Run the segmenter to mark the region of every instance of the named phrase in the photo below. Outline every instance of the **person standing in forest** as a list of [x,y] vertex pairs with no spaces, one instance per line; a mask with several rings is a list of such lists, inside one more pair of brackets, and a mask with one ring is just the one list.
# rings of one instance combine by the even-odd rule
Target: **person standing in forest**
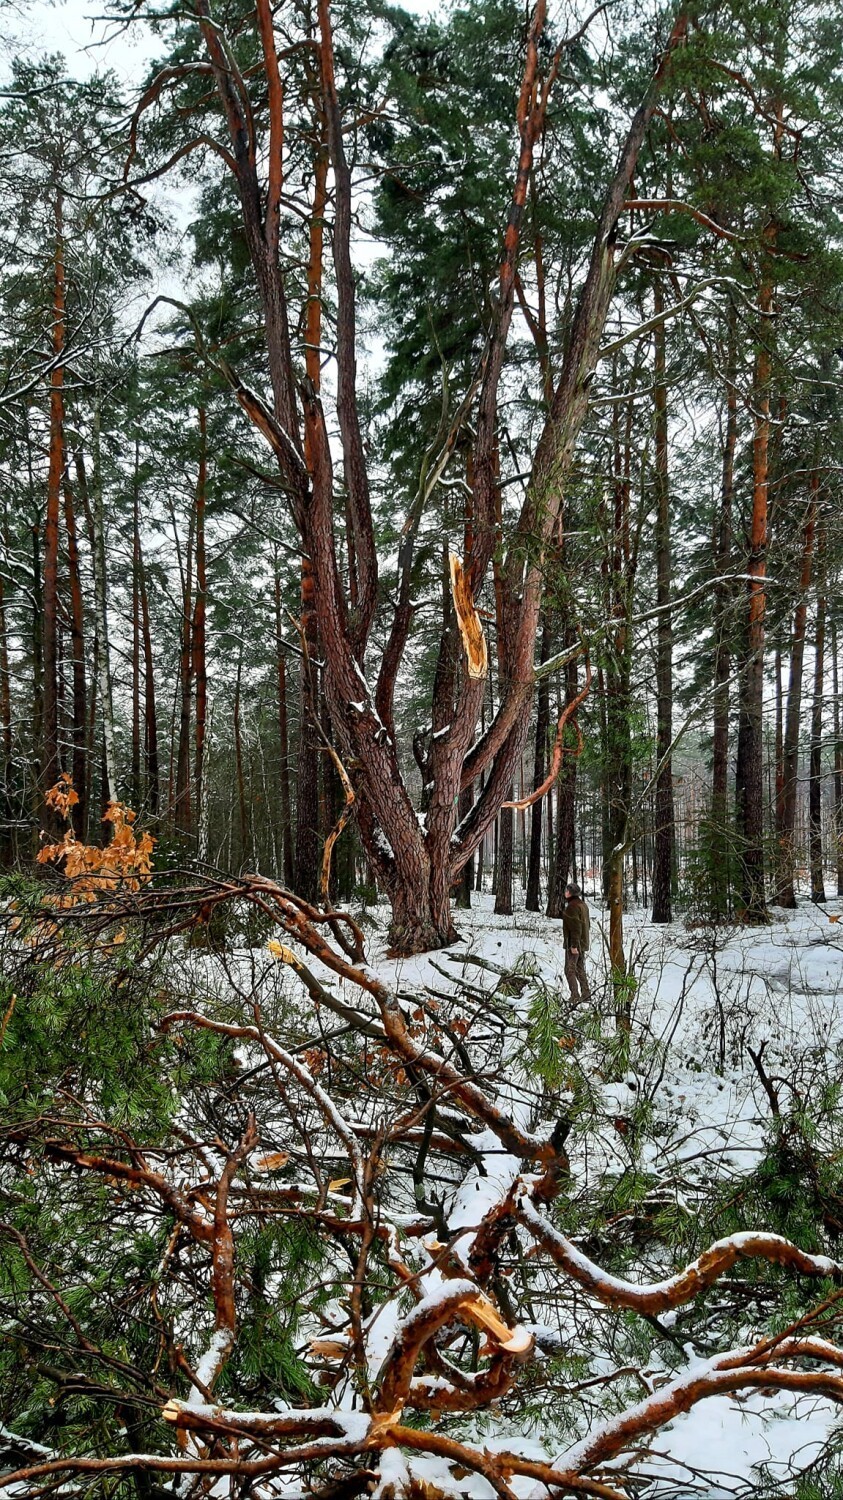
[[590,920],[589,909],[577,884],[567,883],[565,894],[565,907],[563,915],[563,930],[565,954],[565,974],[572,999],[576,1005],[583,999],[590,1002],[591,994],[585,967],[585,955],[588,949],[590,933]]

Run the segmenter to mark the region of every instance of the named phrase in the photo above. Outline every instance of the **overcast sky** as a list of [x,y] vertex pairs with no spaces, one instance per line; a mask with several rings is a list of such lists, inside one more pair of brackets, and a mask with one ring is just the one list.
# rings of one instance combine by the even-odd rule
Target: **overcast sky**
[[17,50],[64,54],[68,72],[73,77],[86,77],[99,68],[107,68],[114,71],[122,81],[135,85],[139,83],[149,61],[160,48],[143,26],[133,26],[129,31],[118,34],[116,24],[93,19],[109,10],[107,0],[58,0],[53,5],[44,0],[17,0],[11,11],[3,16],[3,63],[7,65],[10,54]]
[[[9,58],[16,50],[61,53],[66,57],[68,75],[79,78],[88,76],[98,68],[110,68],[125,84],[139,86],[151,60],[161,52],[161,41],[153,38],[144,24],[137,24],[122,32],[114,22],[97,20],[110,10],[107,0],[12,0],[12,10],[3,15],[3,42],[0,54],[6,72]],[[435,0],[402,0],[405,9],[422,13],[436,9]]]

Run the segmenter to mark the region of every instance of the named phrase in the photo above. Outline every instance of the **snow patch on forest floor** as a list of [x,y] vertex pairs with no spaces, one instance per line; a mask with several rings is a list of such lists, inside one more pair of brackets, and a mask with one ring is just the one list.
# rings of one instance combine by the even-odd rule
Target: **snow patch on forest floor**
[[[816,1064],[843,1050],[843,921],[843,903],[833,900],[820,907],[805,903],[794,912],[775,912],[768,928],[695,929],[678,923],[655,927],[645,912],[633,912],[625,919],[625,948],[637,985],[633,1002],[633,1053],[638,1069],[619,1084],[595,1080],[603,1117],[573,1143],[572,1168],[577,1187],[585,1191],[604,1175],[618,1173],[630,1165],[632,1146],[624,1129],[645,1097],[653,1113],[637,1159],[689,1213],[709,1182],[748,1174],[765,1151],[771,1106],[747,1049],[763,1046],[771,1074],[808,1082]],[[659,1496],[705,1493],[712,1500],[751,1493],[762,1475],[781,1482],[810,1466],[828,1440],[838,1413],[828,1401],[754,1394],[707,1399],[661,1432],[635,1474],[658,1483]],[[382,978],[399,991],[456,991],[463,976],[479,987],[494,988],[495,974],[478,966],[450,963],[456,955],[534,974],[559,997],[560,1031],[569,1034],[586,1066],[596,1012],[611,1032],[613,1004],[607,962],[608,919],[593,905],[589,967],[594,1007],[572,1009],[565,985],[561,922],[521,910],[509,918],[495,915],[491,895],[481,895],[472,910],[455,913],[462,940],[447,952],[389,960],[383,940],[371,943],[370,960]],[[472,1172],[458,1189],[449,1214],[454,1228],[473,1222],[519,1167],[490,1137],[485,1178]],[[487,1445],[550,1458],[555,1455],[522,1432],[488,1432]],[[462,1481],[462,1493],[480,1498],[493,1492],[478,1476]],[[381,934],[386,932],[388,912],[374,913]],[[637,1272],[644,1280],[658,1267],[641,1262]],[[528,1481],[513,1482],[518,1494],[531,1494]],[[783,1106],[792,1102],[781,1084]]]

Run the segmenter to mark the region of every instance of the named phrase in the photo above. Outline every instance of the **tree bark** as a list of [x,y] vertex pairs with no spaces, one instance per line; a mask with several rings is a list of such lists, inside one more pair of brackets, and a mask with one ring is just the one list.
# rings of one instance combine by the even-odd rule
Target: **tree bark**
[[822,825],[822,745],[824,690],[824,656],[826,613],[825,554],[825,522],[820,522],[818,544],[818,587],[815,647],[814,691],[812,708],[809,774],[809,840],[811,887],[812,899],[816,902],[826,902],[824,881]]
[[244,771],[241,724],[241,689],[243,654],[243,647],[241,642],[238,660],[233,711],[233,728],[235,759],[235,772],[239,814],[240,840],[240,867],[249,859],[249,823]]
[[733,530],[734,463],[738,432],[737,361],[737,315],[734,305],[730,302],[727,341],[726,400],[726,427],[724,440],[720,504],[715,540],[714,564],[717,581],[714,593],[714,624],[715,646],[713,708],[712,787],[710,834],[710,909],[713,922],[722,922],[729,915],[731,904],[731,865],[728,805],[729,681],[732,665],[732,612],[733,590],[725,580],[731,562]]
[[[670,608],[672,580],[668,462],[668,437],[665,330],[663,321],[654,328],[655,360],[655,451],[654,484],[657,514],[656,533],[657,606],[661,609],[657,619],[656,685],[657,693],[657,748],[658,768],[655,780],[654,854],[652,884],[652,919],[655,924],[671,922],[675,835],[671,753],[673,690],[672,667],[673,628]],[[657,316],[664,312],[663,284],[656,278],[653,313]]]
[[832,678],[834,707],[834,819],[836,883],[838,897],[843,896],[843,737],[841,733],[840,683],[839,676],[837,622],[835,615],[832,611],[831,623]]
[[4,761],[4,788],[8,783],[9,770],[13,751],[13,736],[11,686],[4,580],[0,575],[0,731],[2,738]]
[[800,734],[803,667],[809,590],[811,585],[819,476],[815,472],[811,477],[811,492],[803,532],[802,556],[798,598],[794,616],[791,644],[787,704],[783,743],[781,803],[777,829],[778,881],[776,899],[778,905],[791,910],[797,906],[794,886],[795,862],[794,840],[797,802],[799,739]]
[[[498,851],[494,910],[496,914],[513,915],[513,847],[514,825],[513,810],[504,806],[499,813]],[[515,794],[510,785],[509,799]]]
[[70,599],[72,666],[72,756],[71,772],[75,789],[79,800],[72,809],[72,824],[77,838],[84,843],[87,838],[87,745],[86,674],[84,631],[84,612],[77,529],[72,490],[65,479],[64,488],[65,515],[68,555],[68,576]]
[[[563,915],[565,904],[565,891],[574,859],[575,839],[575,819],[577,760],[573,754],[564,756],[557,784],[557,796],[553,872],[549,885],[546,912],[549,917],[559,918]],[[572,703],[579,691],[577,661],[573,660],[565,667],[565,705]],[[573,644],[573,633],[569,630],[565,636],[565,645]],[[574,733],[570,725],[566,727],[566,740]]]
[[103,777],[102,800],[105,805],[117,799],[116,760],[107,604],[107,581],[100,436],[101,426],[101,391],[97,382],[94,406],[93,437],[93,486],[92,503],[88,488],[87,475],[82,448],[76,450],[75,464],[79,494],[82,500],[90,533],[94,575],[95,609],[96,696],[102,723],[103,751]]
[[[545,811],[551,804],[549,798],[539,800],[530,810],[530,835],[528,869],[525,908],[531,911],[539,911],[541,907],[540,894],[542,843],[542,833]],[[549,675],[540,680],[538,688],[533,767],[533,790],[537,789],[544,779],[549,723],[549,706],[550,684]],[[540,651],[540,660],[543,664],[549,658],[552,636],[552,627],[549,612],[545,610]]]
[[[471,894],[474,887],[474,859],[473,857],[464,865],[456,891],[456,906],[460,909],[467,910],[471,908]],[[473,785],[464,788],[460,794],[459,816],[461,820],[469,813],[474,801],[474,790]]]
[[189,516],[185,560],[182,576],[182,604],[180,630],[181,641],[179,679],[180,705],[176,759],[175,793],[172,813],[175,829],[189,835],[193,825],[193,803],[191,782],[191,712],[194,685],[193,592],[194,554],[200,510],[204,513],[204,496],[206,472],[206,460],[203,421],[204,413],[200,413],[200,451],[195,494]]
[[4,581],[0,575],[0,733],[2,737],[2,778],[0,782],[0,862],[5,866],[14,862],[17,851],[17,834],[15,826],[17,819],[12,810],[14,782],[13,771],[13,751],[14,741],[12,719],[11,685]]
[[286,657],[283,642],[281,580],[276,556],[274,591],[276,636],[277,684],[279,748],[279,775],[283,878],[286,887],[292,890],[294,883],[294,874],[290,782],[290,759],[288,721]]
[[138,556],[138,576],[141,616],[144,668],[144,745],[146,780],[146,802],[151,817],[157,818],[160,808],[160,783],[158,737],[153,655],[148,591],[141,540],[138,532],[137,542]]
[[140,809],[143,799],[141,764],[141,641],[142,634],[140,594],[140,500],[139,491],[140,443],[136,436],[134,456],[132,530],[132,634],[131,667],[131,805],[136,810]]
[[302,659],[300,674],[300,704],[296,796],[295,863],[295,891],[310,902],[317,900],[320,856],[319,817],[319,771],[318,742],[316,725],[318,717],[318,623],[316,601],[316,578],[310,558],[304,556],[301,567],[301,629],[305,653]]
[[[299,679],[300,712],[296,786],[295,867],[295,890],[307,900],[314,901],[318,898],[320,855],[319,816],[319,756],[317,727],[319,695],[316,663],[319,653],[319,630],[316,603],[316,581],[311,557],[306,552],[301,561],[300,591],[302,636],[305,654],[302,658]],[[317,90],[319,139],[314,158],[314,190],[309,229],[308,294],[306,319],[305,370],[310,387],[316,396],[321,386],[322,299],[325,219],[329,157],[326,136],[327,128]],[[308,472],[312,477],[317,459],[311,430],[305,427],[305,460]]]
[[195,739],[194,762],[195,815],[197,829],[202,825],[205,790],[205,761],[208,708],[206,645],[207,584],[205,524],[207,478],[207,436],[205,407],[200,407],[198,412],[200,437],[200,468],[196,499],[196,594],[193,612],[192,635],[192,673],[195,686]]
[[763,689],[766,601],[766,576],[770,419],[770,389],[773,288],[768,276],[761,284],[759,296],[760,321],[754,379],[753,498],[748,562],[747,659],[741,685],[736,776],[736,809],[739,844],[741,916],[746,923],[757,924],[766,923],[763,800]]
[[[50,427],[46,509],[44,527],[42,624],[43,734],[42,796],[55,785],[62,771],[59,738],[58,685],[58,580],[60,500],[65,461],[64,438],[64,369],[63,358],[66,336],[66,286],[62,195],[57,191],[54,211],[55,225],[52,346],[53,366],[50,376]],[[58,825],[54,813],[44,803],[42,815],[48,828],[56,832]]]

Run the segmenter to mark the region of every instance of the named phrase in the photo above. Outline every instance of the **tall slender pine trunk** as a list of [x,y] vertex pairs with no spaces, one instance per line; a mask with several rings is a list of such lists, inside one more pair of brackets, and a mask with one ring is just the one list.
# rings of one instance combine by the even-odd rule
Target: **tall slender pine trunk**
[[279,747],[279,778],[283,879],[285,886],[292,890],[294,880],[294,861],[290,785],[290,755],[288,721],[288,697],[286,655],[283,639],[282,615],[281,580],[276,554],[274,581],[274,593],[276,640],[277,693]]
[[[565,889],[574,863],[575,851],[575,819],[577,772],[577,759],[572,753],[563,757],[562,765],[557,783],[557,793],[553,864],[552,877],[549,881],[546,914],[557,919],[563,915],[565,903]],[[573,702],[579,692],[577,663],[575,659],[566,664],[564,675],[566,706]],[[573,631],[569,629],[565,636],[565,646],[574,645]],[[573,734],[572,725],[566,726],[566,743]]]
[[195,692],[194,763],[195,820],[197,831],[203,823],[206,791],[205,769],[208,704],[206,648],[207,584],[205,525],[207,491],[207,436],[205,407],[200,407],[198,412],[200,437],[200,472],[196,498],[196,591],[193,612],[191,647],[193,676]]
[[825,903],[822,825],[822,745],[824,694],[826,603],[825,556],[825,524],[822,520],[819,524],[818,549],[818,582],[815,648],[814,690],[812,707],[809,773],[809,850],[812,900]]
[[760,321],[754,376],[753,495],[748,563],[747,658],[740,693],[736,779],[736,817],[739,840],[740,903],[743,920],[751,924],[766,923],[763,794],[763,699],[766,599],[766,574],[770,427],[770,389],[773,294],[772,282],[765,278],[759,292]]
[[143,799],[143,792],[141,768],[141,642],[142,635],[140,593],[140,553],[139,438],[135,438],[133,481],[132,535],[132,635],[131,668],[131,805],[136,809],[140,809]]
[[[656,678],[657,700],[657,746],[658,768],[655,780],[654,858],[652,884],[652,919],[654,923],[666,923],[671,921],[675,833],[671,746],[672,742],[673,684],[672,668],[673,628],[670,608],[672,581],[666,369],[666,341],[663,321],[654,330],[655,356],[655,452],[654,483],[657,515],[656,530],[657,618]],[[664,312],[663,287],[658,277],[655,282],[654,311],[656,317]]]
[[[295,890],[306,899],[314,902],[318,897],[320,856],[319,811],[319,741],[317,727],[319,708],[318,656],[319,648],[315,577],[311,557],[303,555],[300,579],[301,631],[305,650],[299,677],[299,727],[296,788],[295,848],[294,854]],[[308,296],[306,315],[305,366],[306,374],[314,392],[318,394],[321,384],[322,301],[327,177],[329,162],[325,120],[320,114],[320,136],[314,157],[314,187],[309,229]],[[312,475],[316,459],[309,431],[305,431],[305,460]]]
[[[552,804],[549,796],[540,800],[531,807],[530,837],[527,882],[525,905],[527,910],[540,911],[540,897],[542,834],[545,811]],[[549,725],[549,706],[550,684],[549,675],[541,679],[537,695],[537,704],[533,766],[533,790],[539,787],[544,779]],[[545,610],[541,638],[540,659],[543,664],[549,658],[552,636],[552,625],[549,611]]]
[[87,737],[86,675],[83,595],[76,518],[72,492],[69,482],[65,481],[64,491],[71,634],[72,672],[72,754],[71,773],[78,800],[72,811],[72,824],[78,840],[85,842],[87,838]]
[[146,784],[146,802],[150,815],[155,819],[160,813],[160,779],[158,733],[153,654],[148,589],[141,541],[138,533],[138,569],[144,668],[144,745]]
[[794,884],[795,868],[795,851],[794,846],[797,800],[799,740],[800,735],[803,668],[809,591],[812,573],[819,476],[815,472],[811,478],[811,491],[803,532],[802,556],[798,598],[795,610],[791,640],[788,691],[782,755],[782,788],[777,820],[777,905],[792,909],[797,905]]
[[[59,527],[61,492],[65,461],[64,434],[64,353],[66,337],[66,285],[62,195],[57,191],[54,210],[55,224],[52,345],[53,367],[50,376],[50,425],[46,507],[44,525],[42,627],[43,713],[43,751],[41,785],[42,795],[55,785],[62,771],[59,736],[58,680],[59,676],[58,641],[58,615]],[[57,821],[45,803],[42,814],[48,827],[54,830]]]
[[737,317],[734,305],[730,303],[727,340],[726,421],[723,451],[720,503],[714,542],[714,564],[717,581],[714,592],[714,671],[711,812],[710,817],[710,909],[712,920],[718,922],[727,919],[731,906],[731,862],[728,805],[728,768],[730,696],[729,683],[732,666],[732,619],[733,589],[726,580],[732,558],[734,469],[738,430],[737,368]]
[[831,643],[832,665],[834,756],[833,800],[834,818],[836,885],[838,897],[843,895],[843,735],[841,735],[841,716],[837,626],[836,614],[832,610],[831,619]]

